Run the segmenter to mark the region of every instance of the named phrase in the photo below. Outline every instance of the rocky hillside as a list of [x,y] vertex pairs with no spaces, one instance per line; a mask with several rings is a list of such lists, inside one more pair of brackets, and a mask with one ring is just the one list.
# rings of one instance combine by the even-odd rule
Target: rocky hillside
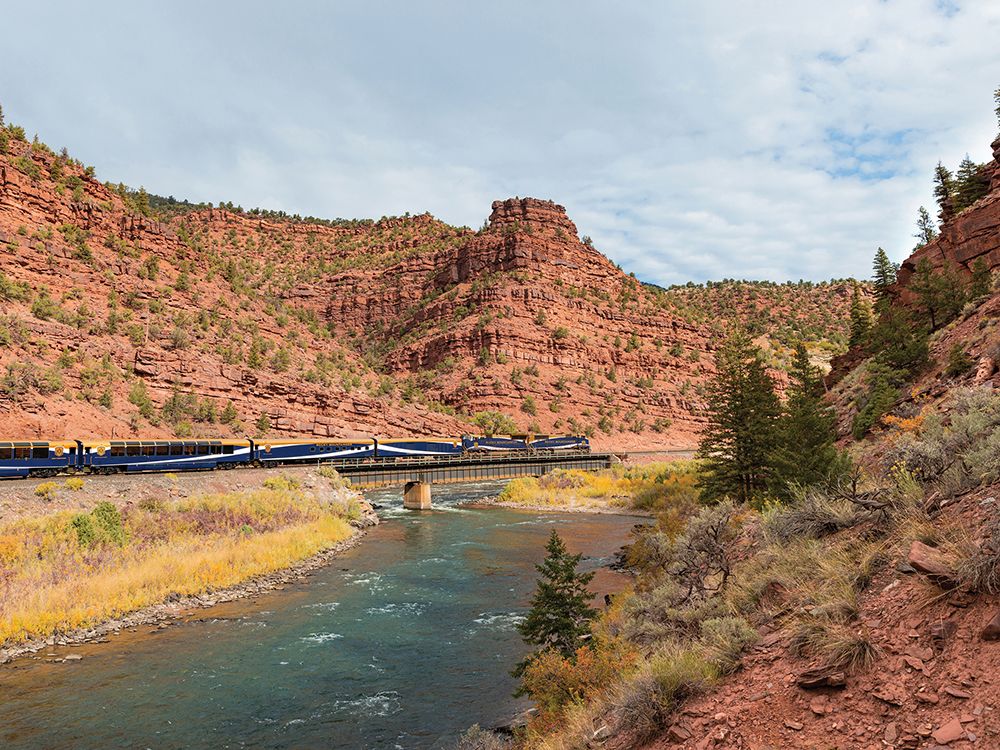
[[785,285],[733,282],[665,290],[640,284],[582,239],[561,205],[529,198],[497,201],[481,231],[450,226],[427,214],[371,220],[307,220],[267,212],[180,204],[96,180],[93,170],[8,126],[0,146],[0,401],[5,412],[4,431],[16,436],[152,436],[233,433],[335,436],[464,432],[477,412],[496,411],[510,416],[521,430],[587,432],[604,447],[688,447],[699,432],[702,384],[711,373],[715,342],[728,321],[746,322],[770,349],[778,377],[794,338],[804,337],[821,360],[843,347],[850,288],[846,283]]

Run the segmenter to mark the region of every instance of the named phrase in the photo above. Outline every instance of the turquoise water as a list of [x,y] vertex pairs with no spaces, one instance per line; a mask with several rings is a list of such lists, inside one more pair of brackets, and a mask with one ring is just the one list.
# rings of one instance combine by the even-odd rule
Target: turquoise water
[[[596,569],[610,561],[637,519],[625,517],[539,514],[495,508],[459,508],[458,503],[497,492],[496,484],[435,487],[435,511],[415,513],[402,510],[399,489],[371,494],[370,499],[384,504],[382,525],[370,531],[364,542],[305,580],[259,598],[203,610],[189,620],[161,631],[147,626],[103,644],[45,652],[0,668],[0,748],[447,748],[472,723],[490,726],[507,720],[528,704],[511,699],[514,681],[507,672],[525,651],[514,627],[528,605],[547,534],[555,527],[573,551],[585,553],[585,568]],[[621,587],[621,576],[601,568],[592,588],[601,593]],[[61,657],[70,652],[85,656],[81,661],[53,663],[47,653]]]

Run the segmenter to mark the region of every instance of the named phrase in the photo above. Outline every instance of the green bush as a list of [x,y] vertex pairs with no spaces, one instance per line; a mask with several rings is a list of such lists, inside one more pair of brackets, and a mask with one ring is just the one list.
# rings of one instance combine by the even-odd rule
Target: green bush
[[107,501],[102,501],[88,514],[78,514],[72,520],[71,524],[76,532],[79,544],[84,547],[88,547],[98,544],[105,544],[119,546],[124,546],[127,540],[127,536],[120,511],[115,505]]

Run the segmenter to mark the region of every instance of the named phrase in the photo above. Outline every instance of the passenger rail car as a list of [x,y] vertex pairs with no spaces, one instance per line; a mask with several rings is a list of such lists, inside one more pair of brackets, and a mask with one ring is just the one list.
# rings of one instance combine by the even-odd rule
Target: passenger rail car
[[58,473],[67,471],[76,466],[79,447],[77,441],[24,441],[22,442],[0,442],[0,478],[18,478],[30,476],[54,476]]
[[546,436],[540,435],[466,436],[443,438],[430,437],[387,439],[364,438],[349,440],[278,439],[252,440],[116,440],[0,441],[0,479],[82,472],[101,474],[114,473],[224,469],[242,466],[270,466],[308,463],[346,465],[361,462],[397,463],[463,457],[486,460],[494,456],[526,456],[563,451],[590,451],[589,441],[584,436]]
[[249,440],[194,440],[113,441],[83,441],[78,468],[92,473],[105,474],[124,472],[163,471],[178,471],[200,469],[231,468],[251,461],[253,442]]
[[348,441],[338,440],[310,440],[283,439],[279,440],[262,440],[257,442],[253,459],[263,465],[273,465],[285,463],[310,462],[333,462],[374,458],[376,454],[376,440],[370,439]]

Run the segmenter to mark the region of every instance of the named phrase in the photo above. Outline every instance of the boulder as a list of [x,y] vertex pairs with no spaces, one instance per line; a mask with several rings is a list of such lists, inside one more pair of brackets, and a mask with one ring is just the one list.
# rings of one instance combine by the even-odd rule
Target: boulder
[[993,618],[991,619],[982,632],[981,637],[983,640],[990,641],[995,641],[1000,640],[1000,611],[997,611]]
[[914,541],[910,548],[908,556],[908,563],[916,570],[938,586],[948,589],[956,587],[958,582],[954,572],[942,559],[939,551],[919,541]]

